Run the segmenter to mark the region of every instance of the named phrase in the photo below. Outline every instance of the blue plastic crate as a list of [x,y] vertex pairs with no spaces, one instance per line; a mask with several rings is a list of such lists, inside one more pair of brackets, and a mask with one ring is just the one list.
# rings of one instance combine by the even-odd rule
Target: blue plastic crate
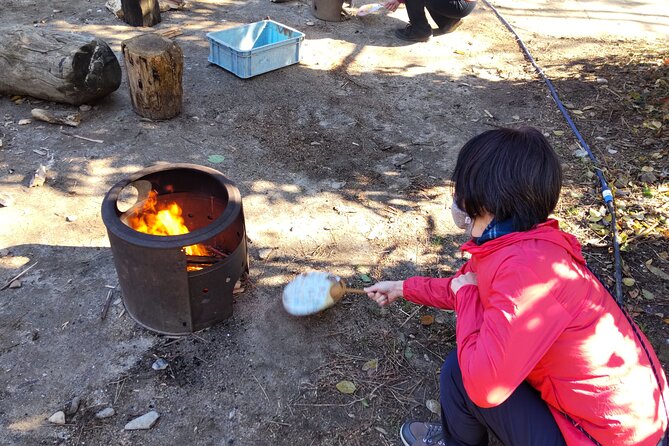
[[207,34],[210,44],[209,62],[220,66],[241,78],[248,78],[299,62],[301,45],[304,38],[304,34],[272,20],[264,20],[259,22],[249,24]]

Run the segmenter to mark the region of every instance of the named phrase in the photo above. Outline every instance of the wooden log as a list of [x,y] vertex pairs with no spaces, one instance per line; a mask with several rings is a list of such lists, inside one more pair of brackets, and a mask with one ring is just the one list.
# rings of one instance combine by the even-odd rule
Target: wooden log
[[181,113],[183,92],[182,85],[183,61],[183,53],[180,47],[173,41],[154,33],[147,33],[122,42],[122,49],[133,108],[138,115],[155,120],[162,120],[171,118]]
[[0,94],[13,95],[25,95],[47,100],[78,105],[95,101],[113,92],[120,86],[122,75],[118,60],[105,41],[89,36],[79,34],[59,32],[25,26],[0,27]]
[[122,4],[123,20],[130,25],[135,26],[150,27],[161,22],[160,6],[158,0],[122,0]]

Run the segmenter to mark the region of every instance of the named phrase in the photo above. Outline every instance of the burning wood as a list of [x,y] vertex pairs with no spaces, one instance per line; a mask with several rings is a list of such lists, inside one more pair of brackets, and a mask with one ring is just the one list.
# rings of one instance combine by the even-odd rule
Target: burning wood
[[223,260],[224,259],[220,257],[210,256],[198,256],[188,255],[187,254],[186,259],[188,263],[197,264],[211,264],[219,262]]
[[[141,209],[135,211],[128,221],[129,226],[139,232],[155,235],[164,236],[172,236],[186,234],[190,232],[182,216],[183,211],[179,205],[175,202],[164,204],[158,202],[158,195],[156,191],[152,190]],[[211,256],[205,245],[198,244],[189,246],[183,248],[187,255],[194,256]]]
[[[134,211],[127,221],[129,226],[139,232],[162,236],[172,236],[186,234],[190,232],[182,216],[183,210],[176,202],[164,203],[159,203],[157,191],[152,190],[141,208]],[[199,244],[184,247],[183,251],[187,254],[188,271],[197,271],[220,261],[228,255],[211,246]]]

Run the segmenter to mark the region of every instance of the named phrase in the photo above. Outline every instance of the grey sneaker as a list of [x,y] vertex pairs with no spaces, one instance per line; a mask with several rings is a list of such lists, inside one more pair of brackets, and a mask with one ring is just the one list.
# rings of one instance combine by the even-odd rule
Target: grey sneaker
[[407,422],[403,424],[400,430],[400,437],[404,445],[405,446],[445,446],[443,428],[440,423],[415,422]]

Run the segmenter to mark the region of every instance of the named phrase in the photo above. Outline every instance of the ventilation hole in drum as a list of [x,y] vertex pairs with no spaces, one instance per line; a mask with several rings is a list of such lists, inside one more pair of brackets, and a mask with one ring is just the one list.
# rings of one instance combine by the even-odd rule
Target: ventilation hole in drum
[[206,294],[207,292],[208,294],[209,290],[208,288],[204,288],[203,287],[202,292]]

